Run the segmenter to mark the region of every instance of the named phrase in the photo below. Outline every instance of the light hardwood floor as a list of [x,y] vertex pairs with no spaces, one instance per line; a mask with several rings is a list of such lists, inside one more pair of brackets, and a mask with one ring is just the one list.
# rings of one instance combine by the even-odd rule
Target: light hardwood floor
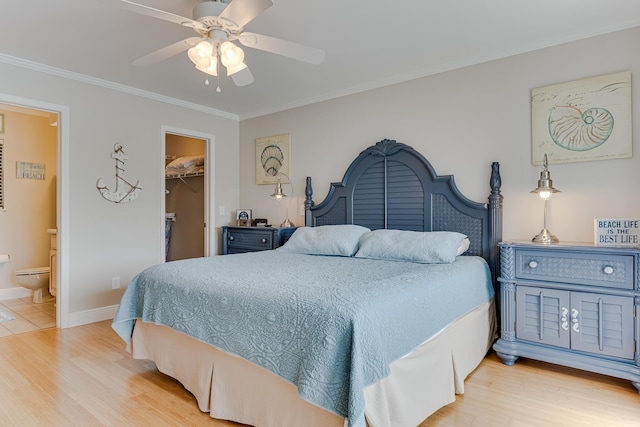
[[[230,427],[238,424],[215,420],[198,410],[195,400],[178,382],[158,372],[152,362],[133,360],[124,350],[124,344],[110,328],[110,320],[68,329],[49,329],[0,338],[0,426],[197,426]],[[443,408],[422,423],[419,427],[482,426],[492,427],[509,426],[640,426],[640,398],[631,382],[524,359],[520,360],[512,367],[504,366],[494,354],[490,354],[465,382],[465,394],[457,397],[456,402]]]

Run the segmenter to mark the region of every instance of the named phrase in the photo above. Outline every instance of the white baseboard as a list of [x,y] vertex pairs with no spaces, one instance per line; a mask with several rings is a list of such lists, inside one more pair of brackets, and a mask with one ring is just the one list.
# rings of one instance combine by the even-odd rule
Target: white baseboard
[[118,305],[104,307],[77,312],[69,313],[68,318],[68,327],[79,326],[106,320],[113,319],[117,311]]
[[0,301],[29,297],[33,296],[33,292],[29,289],[22,287],[17,287],[0,289]]

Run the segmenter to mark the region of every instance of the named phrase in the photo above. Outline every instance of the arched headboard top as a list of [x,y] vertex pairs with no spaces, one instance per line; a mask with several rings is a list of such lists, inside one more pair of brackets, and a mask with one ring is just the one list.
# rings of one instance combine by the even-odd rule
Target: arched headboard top
[[491,164],[491,177],[489,181],[491,192],[487,203],[478,203],[464,196],[457,187],[452,175],[438,176],[429,161],[412,147],[394,140],[385,139],[362,151],[347,169],[341,182],[331,184],[328,194],[320,204],[314,204],[311,179],[307,177],[305,208],[305,225],[310,226],[345,224],[357,224],[373,229],[395,229],[419,231],[456,231],[467,235],[471,242],[468,254],[485,257],[494,275],[497,271],[498,244],[502,236],[502,196],[500,192],[501,182],[498,162]]

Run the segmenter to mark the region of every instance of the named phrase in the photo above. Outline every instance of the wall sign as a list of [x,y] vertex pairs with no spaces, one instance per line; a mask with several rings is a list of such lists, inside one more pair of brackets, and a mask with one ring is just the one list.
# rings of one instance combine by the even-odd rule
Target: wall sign
[[22,162],[16,162],[16,178],[20,179],[45,180],[45,164],[40,163]]
[[594,243],[599,246],[621,246],[634,247],[640,244],[639,236],[640,234],[640,219],[615,219],[594,219]]

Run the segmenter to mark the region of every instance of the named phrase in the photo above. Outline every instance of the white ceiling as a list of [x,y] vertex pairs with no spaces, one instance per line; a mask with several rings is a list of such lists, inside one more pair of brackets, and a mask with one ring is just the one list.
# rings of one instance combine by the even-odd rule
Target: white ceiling
[[[64,74],[61,70],[130,87],[191,103],[244,119],[520,53],[640,25],[640,0],[342,0],[274,0],[274,5],[245,26],[245,30],[268,35],[324,49],[327,55],[324,64],[312,65],[245,47],[245,59],[255,78],[254,84],[237,88],[229,77],[220,77],[221,94],[215,92],[216,83],[204,86],[205,75],[195,69],[185,52],[151,67],[135,67],[132,61],[160,48],[196,34],[191,29],[121,9],[118,0],[7,0],[0,2],[0,61],[29,66]],[[134,0],[139,3],[191,18],[193,6],[202,0]]]

